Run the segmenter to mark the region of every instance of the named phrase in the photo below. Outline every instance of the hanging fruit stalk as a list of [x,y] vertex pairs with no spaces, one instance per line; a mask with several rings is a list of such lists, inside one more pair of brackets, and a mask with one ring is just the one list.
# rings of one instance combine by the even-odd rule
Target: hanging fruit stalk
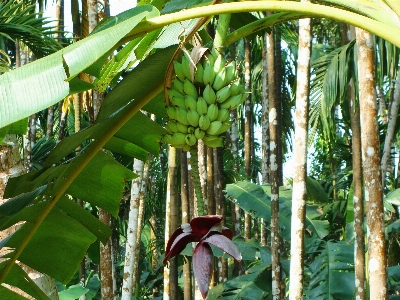
[[173,61],[174,73],[167,94],[166,104],[167,120],[165,127],[168,133],[163,136],[163,141],[176,148],[181,148],[185,151],[190,151],[191,155],[196,195],[198,202],[199,215],[203,215],[203,200],[197,166],[197,141],[202,140],[209,148],[223,147],[223,134],[229,129],[232,123],[229,119],[231,110],[236,109],[246,98],[245,88],[239,81],[235,60],[228,63],[216,48],[208,49],[195,47],[191,54],[184,52],[181,62]]

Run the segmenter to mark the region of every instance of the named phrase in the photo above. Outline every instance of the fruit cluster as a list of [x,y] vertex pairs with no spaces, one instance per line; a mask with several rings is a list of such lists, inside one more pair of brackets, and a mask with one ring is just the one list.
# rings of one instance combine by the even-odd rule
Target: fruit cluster
[[187,53],[183,55],[181,63],[174,61],[174,68],[175,76],[172,80],[171,87],[168,91],[168,96],[169,104],[166,108],[167,112],[167,122],[165,126],[168,133],[163,137],[164,141],[176,148],[183,148],[184,151],[188,151],[199,140],[203,140],[204,144],[210,147],[220,147],[224,144],[221,134],[227,131],[233,123],[229,121],[231,110],[237,108],[246,98],[245,90],[239,79],[235,61],[227,63],[223,56],[214,48],[205,52],[193,68],[194,63]]

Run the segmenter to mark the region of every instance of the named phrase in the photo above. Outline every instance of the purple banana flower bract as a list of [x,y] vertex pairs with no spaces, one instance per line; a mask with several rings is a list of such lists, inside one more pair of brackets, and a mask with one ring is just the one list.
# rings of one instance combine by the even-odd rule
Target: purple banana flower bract
[[193,254],[193,265],[194,275],[200,291],[204,299],[206,298],[208,291],[212,270],[213,253],[209,243],[220,249],[228,254],[238,261],[242,259],[241,253],[236,246],[231,240],[233,236],[232,230],[222,226],[222,221],[223,217],[219,215],[207,215],[194,218],[189,224],[182,224],[171,236],[167,244],[165,256],[163,262],[164,264],[171,258],[177,255],[183,251],[188,243],[194,242],[198,242]]

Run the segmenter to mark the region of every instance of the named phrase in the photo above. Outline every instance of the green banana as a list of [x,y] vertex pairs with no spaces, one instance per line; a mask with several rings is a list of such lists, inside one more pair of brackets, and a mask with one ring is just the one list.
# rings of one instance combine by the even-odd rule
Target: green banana
[[214,104],[216,101],[216,94],[212,87],[208,84],[205,88],[203,92],[203,97],[209,105]]
[[224,108],[232,110],[233,109],[237,108],[241,103],[242,94],[238,94],[238,95],[233,96],[227,99],[227,100],[220,104],[220,108]]
[[174,89],[168,89],[168,98],[171,102],[171,98],[175,97],[179,97],[183,98],[185,96],[178,91]]
[[209,128],[211,122],[208,116],[206,115],[201,115],[199,119],[199,128],[205,131],[206,130]]
[[222,122],[222,124],[220,128],[217,132],[216,135],[219,135],[225,132],[231,127],[232,123],[233,122]]
[[182,97],[177,97],[175,96],[171,98],[170,101],[171,104],[178,107],[185,108],[185,99]]
[[216,119],[217,120],[223,122],[229,120],[230,115],[230,111],[228,109],[224,108],[220,108],[218,111],[218,115]]
[[207,61],[204,67],[203,76],[203,83],[206,85],[212,85],[215,79],[216,75],[216,73],[214,73],[212,65],[210,65]]
[[213,49],[209,50],[213,58],[215,59],[222,54],[220,52],[217,48],[213,47],[211,48]]
[[202,140],[203,140],[204,144],[209,147],[213,148],[222,147],[223,145],[223,138],[221,137],[215,136],[211,136],[205,135]]
[[182,80],[181,82],[178,78],[174,78],[176,79],[173,79],[171,85],[172,83],[172,89],[177,91],[182,94],[184,94],[183,84]]
[[191,126],[189,126],[188,129],[188,133],[194,134],[193,133],[195,132],[195,128]]
[[199,62],[196,66],[196,68],[194,76],[194,82],[203,84],[203,80],[204,68],[202,64],[200,63]]
[[199,119],[200,117],[196,110],[193,110],[189,109],[189,111],[187,113],[187,120],[190,125],[194,127],[198,127],[199,125]]
[[206,114],[207,112],[208,106],[206,101],[203,97],[199,97],[197,100],[197,111],[199,114],[200,115]]
[[189,95],[185,95],[184,103],[185,105],[186,110],[196,110],[197,108],[197,100],[193,97]]
[[212,105],[208,106],[207,115],[209,117],[210,121],[213,121],[217,119],[218,113],[219,110],[217,105],[215,104],[210,104]]
[[227,100],[230,95],[230,85],[226,86],[225,86],[216,92],[217,102],[220,103],[225,102],[223,101]]
[[187,134],[185,138],[186,144],[189,144],[187,145],[192,146],[196,144],[197,140],[194,134]]
[[217,131],[218,132],[222,125],[222,122],[220,121],[212,121],[206,131],[206,134],[211,135],[216,135]]
[[196,138],[199,140],[200,140],[205,136],[205,132],[198,127],[196,128],[194,133]]
[[224,67],[215,77],[214,81],[212,85],[213,89],[217,91],[221,89],[225,85],[226,71]]
[[[186,79],[191,79],[190,68],[190,59],[186,53],[185,51],[184,54],[182,57],[182,70]],[[183,79],[182,81],[184,81]]]
[[168,118],[173,120],[177,120],[177,108],[173,106],[167,106],[166,109],[167,114]]
[[234,60],[233,60],[225,67],[226,71],[225,82],[225,84],[229,84],[230,83],[235,79],[237,78],[236,68],[236,64]]
[[[205,63],[209,63],[212,67],[213,66],[216,58],[216,56],[214,57],[212,53],[213,52],[207,52],[205,55]],[[204,66],[205,68],[205,65]]]
[[218,55],[216,59],[215,60],[213,67],[214,73],[217,74],[225,67],[225,60],[223,56],[222,55]]
[[188,113],[185,109],[181,108],[177,108],[177,113],[176,120],[184,125],[190,125],[188,121],[187,120],[187,113]]
[[185,76],[183,72],[182,64],[174,60],[173,62],[174,66],[174,71],[177,77],[182,81],[185,79]]
[[171,134],[179,131],[177,125],[178,123],[176,121],[170,120],[165,124],[165,127],[168,133],[172,133]]
[[183,83],[183,85],[184,91],[186,95],[190,95],[191,96],[197,100],[198,97],[198,93],[196,88],[190,80],[186,78]]
[[233,96],[239,94],[241,92],[242,84],[241,85],[240,80],[238,77],[238,79],[233,81],[231,84],[231,88],[230,95]]
[[176,124],[177,126],[178,132],[185,133],[185,134],[188,133],[188,126],[183,124],[179,122],[175,122],[178,124]]

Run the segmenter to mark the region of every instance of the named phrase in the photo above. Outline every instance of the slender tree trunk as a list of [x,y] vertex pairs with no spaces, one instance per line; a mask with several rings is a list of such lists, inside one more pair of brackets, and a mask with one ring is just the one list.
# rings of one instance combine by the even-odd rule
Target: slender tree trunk
[[359,106],[355,106],[354,87],[353,79],[349,85],[349,88],[352,95],[350,98],[350,112],[352,136],[352,154],[353,176],[353,181],[354,191],[353,195],[354,217],[354,231],[355,241],[354,245],[355,251],[355,272],[356,294],[356,299],[362,300],[366,299],[365,278],[365,236],[363,227],[364,221],[363,189],[362,172],[361,147],[360,107]]
[[[189,190],[188,173],[188,169],[187,156],[185,152],[181,152],[180,158],[181,184],[181,192],[182,214],[182,224],[190,222],[190,205]],[[184,300],[192,300],[191,275],[191,264],[186,258],[183,266],[184,288]],[[199,155],[200,160],[201,155]]]
[[274,97],[276,100],[275,104],[277,113],[276,119],[277,125],[277,134],[278,138],[276,142],[277,142],[277,149],[276,158],[278,170],[277,169],[278,179],[278,184],[279,186],[283,185],[283,171],[282,167],[283,159],[282,139],[283,141],[282,120],[282,101],[283,97],[282,94],[283,90],[282,86],[283,76],[282,60],[281,35],[281,30],[279,26],[275,26],[274,29],[274,59],[273,64],[274,62],[275,78],[274,80],[275,84],[275,90]]
[[[167,192],[166,204],[165,233],[165,243],[166,245],[172,233],[176,228],[171,228],[171,221],[174,217],[170,216],[175,212],[170,209],[175,205],[177,205],[176,201],[177,195],[177,162],[176,160],[177,156],[177,152],[175,147],[169,146],[169,150],[168,169]],[[163,299],[176,299],[177,287],[177,271],[173,270],[178,266],[176,264],[171,262],[175,259],[170,260],[169,267],[164,266],[164,292]]]
[[369,230],[368,237],[368,250],[369,260],[368,264],[370,288],[370,299],[388,299],[387,278],[387,262],[384,231],[384,222],[382,178],[380,167],[380,152],[379,131],[377,121],[377,108],[375,90],[376,85],[375,81],[374,66],[374,44],[372,35],[364,30],[356,28],[356,32],[358,59],[358,73],[361,125],[362,147],[363,176],[364,180],[367,218],[367,225]]
[[[356,287],[355,292],[356,299],[362,300],[366,299],[365,261],[365,244],[364,221],[364,206],[363,187],[362,170],[361,147],[361,135],[360,112],[360,107],[356,103],[356,98],[354,82],[353,78],[351,78],[348,87],[348,92],[350,115],[352,138],[352,155],[353,177],[353,187],[354,227],[354,232],[355,240],[354,244],[355,272],[355,279]],[[355,30],[354,26],[350,26],[349,35],[351,40],[355,38]],[[348,38],[345,42],[349,42]]]
[[[268,35],[266,32],[264,35],[264,42],[262,56],[263,71],[262,74],[262,120],[261,118],[262,126],[262,143],[261,141],[262,148],[261,169],[262,184],[266,184],[270,182],[269,172],[270,174],[269,165],[269,144],[270,140],[269,133],[269,110],[268,87],[268,61],[267,57],[268,53],[267,48],[267,43]],[[268,238],[267,229],[267,225],[265,220],[261,218],[261,244],[266,247]]]
[[[253,115],[251,99],[251,93],[249,93],[245,101],[245,114],[244,137],[244,147],[245,169],[246,179],[251,182],[252,176],[251,168],[252,156],[251,146],[252,142],[252,117]],[[245,43],[245,86],[246,90],[251,90],[251,43],[246,40]],[[251,236],[252,220],[250,214],[245,212],[245,238],[250,240]]]
[[271,198],[271,241],[272,271],[272,293],[273,299],[280,299],[281,293],[281,280],[280,251],[279,206],[279,169],[277,160],[279,155],[278,150],[279,145],[278,126],[278,114],[280,114],[279,107],[277,104],[275,76],[275,65],[274,28],[268,38],[268,85],[270,105],[269,115],[270,143],[270,164]]
[[[299,19],[299,37],[298,60],[296,94],[296,107],[294,123],[295,123],[294,149],[293,160],[295,162],[294,169],[292,205],[291,232],[291,249],[290,272],[290,294],[289,299],[294,300],[299,300],[303,299],[304,263],[304,242],[305,220],[305,214],[307,195],[306,183],[307,175],[307,156],[308,134],[308,115],[309,101],[310,79],[311,38],[311,18]],[[301,2],[310,2],[304,0]]]
[[143,177],[144,162],[138,159],[134,159],[133,164],[133,172],[139,176],[132,180],[131,189],[130,207],[129,214],[127,234],[125,257],[124,270],[122,291],[121,298],[123,300],[130,300],[134,293],[135,287],[135,282],[133,278],[134,269],[136,264],[135,257],[136,248],[138,247],[136,238],[138,235],[138,226],[139,206],[142,190],[141,192],[142,183],[144,176]]
[[400,101],[400,78],[399,74],[396,81],[395,88],[393,98],[393,102],[391,103],[386,135],[385,137],[383,153],[381,162],[382,178],[382,187],[385,183],[386,174],[388,169],[388,165],[390,157],[393,140],[395,136],[396,124],[399,109]]

